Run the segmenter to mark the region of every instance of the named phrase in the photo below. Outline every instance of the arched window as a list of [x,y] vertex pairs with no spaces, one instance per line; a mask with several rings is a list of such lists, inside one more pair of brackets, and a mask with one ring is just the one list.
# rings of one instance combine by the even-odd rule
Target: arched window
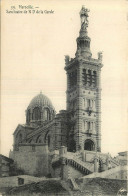
[[47,121],[51,120],[51,116],[50,111],[48,108],[45,108],[44,113],[44,120],[49,120]]
[[97,74],[96,76],[96,71],[93,71],[92,79],[92,83],[93,87],[96,87],[96,80]]
[[30,110],[28,110],[27,113],[27,123],[29,123],[31,119],[30,118]]
[[40,120],[41,119],[41,115],[40,108],[39,107],[35,107],[33,111],[33,120]]
[[85,141],[84,146],[84,150],[93,151],[95,150],[95,146],[93,141],[89,139],[88,139],[86,140]]
[[92,83],[92,79],[91,70],[88,70],[87,79],[87,84],[90,86]]
[[51,117],[49,109],[47,109],[47,120],[51,120]]
[[82,77],[83,83],[83,85],[86,85],[87,83],[87,70],[85,69],[83,69]]
[[19,143],[22,143],[22,134],[19,134]]

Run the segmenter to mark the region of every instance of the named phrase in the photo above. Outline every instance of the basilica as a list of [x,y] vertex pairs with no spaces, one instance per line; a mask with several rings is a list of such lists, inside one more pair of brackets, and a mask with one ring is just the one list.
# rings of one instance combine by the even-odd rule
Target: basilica
[[74,178],[72,179],[81,178],[93,178],[98,177],[102,178],[123,179],[127,179],[126,170],[127,158],[126,160],[127,153],[125,152],[119,153],[118,157],[112,158],[109,153],[102,153],[101,148],[101,70],[103,66],[102,61],[102,52],[98,52],[97,60],[93,58],[90,48],[91,40],[87,32],[89,21],[88,23],[89,11],[83,6],[80,12],[80,16],[81,26],[77,40],[76,38],[77,47],[74,59],[66,55],[65,58],[65,65],[64,69],[66,73],[67,77],[66,104],[66,110],[61,110],[57,113],[50,99],[41,92],[32,99],[26,109],[26,120],[25,124],[19,124],[13,134],[14,139],[13,148],[9,156],[14,162],[16,167],[20,169],[25,175],[40,176],[50,176],[53,178],[61,177],[63,179]]

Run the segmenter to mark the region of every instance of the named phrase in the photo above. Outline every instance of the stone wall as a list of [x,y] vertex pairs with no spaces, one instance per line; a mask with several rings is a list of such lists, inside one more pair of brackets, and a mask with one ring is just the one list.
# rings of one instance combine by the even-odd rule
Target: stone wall
[[103,172],[98,173],[96,172],[91,174],[87,176],[85,176],[82,178],[80,179],[84,179],[86,180],[88,178],[92,178],[90,179],[94,178],[98,178],[96,177],[101,178],[114,179],[127,180],[128,178],[127,166],[117,166],[119,167],[112,168]]
[[59,165],[61,166],[57,166],[52,173],[53,176],[52,177],[56,178],[60,177],[64,180],[70,179],[71,178],[76,179],[74,178],[79,178],[84,176],[82,173],[70,165]]
[[19,177],[20,178],[24,179],[24,184],[32,183],[33,182],[37,182],[41,181],[45,179],[45,177],[42,178],[36,177],[25,175],[21,175],[17,176],[13,176],[5,177],[0,179],[0,188],[5,187],[14,187],[19,186],[18,181]]
[[9,167],[8,163],[9,165],[8,161],[2,159],[1,161],[0,159],[0,177],[9,176]]
[[57,178],[61,176],[61,166],[59,166],[55,168],[54,171],[54,175],[53,173],[54,176],[52,177]]
[[11,171],[10,168],[11,168],[13,164],[13,160],[8,158],[9,157],[3,156],[5,155],[0,154],[0,177],[4,177],[9,176],[11,175]]
[[47,146],[34,146],[34,149],[32,145],[27,146],[27,145],[25,146],[20,146],[19,151],[14,151],[10,153],[10,159],[11,157],[14,161],[16,165],[16,167],[22,170],[23,170],[24,174],[32,175],[37,176],[46,176],[48,173],[48,151]]

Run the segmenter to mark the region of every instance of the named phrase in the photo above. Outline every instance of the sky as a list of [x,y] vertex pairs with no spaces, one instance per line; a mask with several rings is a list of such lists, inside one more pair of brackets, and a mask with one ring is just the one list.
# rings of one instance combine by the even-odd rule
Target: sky
[[[103,51],[103,66],[101,75],[102,97],[102,124],[101,128],[102,140],[102,152],[106,153],[108,152],[114,156],[119,152],[128,150],[127,148],[128,134],[127,111],[127,105],[128,95],[127,91],[128,87],[128,72],[127,68],[128,56],[127,52],[128,48],[127,7],[128,1],[120,0],[88,0],[54,1],[34,1],[36,0],[22,1],[6,0],[2,2],[2,20],[1,24],[2,28],[1,39],[1,121],[1,153],[7,156],[13,144],[13,134],[18,124],[25,124],[25,111],[31,100],[31,99],[42,91],[42,93],[49,97],[53,104],[57,112],[62,109],[66,109],[66,74],[64,70],[65,63],[64,56],[68,54],[71,58],[75,57],[76,47],[76,38],[79,36],[80,24],[79,12],[83,4],[89,9],[89,21],[88,34],[91,39],[91,50],[93,58],[97,58],[97,54],[99,51]],[[34,7],[39,7],[38,10],[42,10],[43,14],[39,13],[34,14],[6,13],[11,10],[11,6],[15,6],[15,10],[19,10],[19,5],[26,6],[31,5]],[[49,14],[44,13],[44,10],[51,11],[51,10],[55,13]],[[28,9],[20,9],[21,12]]]

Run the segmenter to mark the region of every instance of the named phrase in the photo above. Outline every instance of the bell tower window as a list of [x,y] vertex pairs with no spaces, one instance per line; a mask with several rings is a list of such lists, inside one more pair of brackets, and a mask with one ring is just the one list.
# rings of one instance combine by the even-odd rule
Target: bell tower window
[[86,85],[89,86],[96,87],[96,71],[89,70],[85,69],[83,69],[82,76],[83,85],[86,86]]
[[96,71],[93,71],[92,80],[92,86],[95,87],[96,87]]
[[77,83],[77,70],[74,71],[69,74],[69,80],[70,88],[74,87]]
[[86,69],[83,69],[82,77],[83,81],[83,85],[86,85],[87,83],[87,76]]
[[88,86],[91,86],[92,82],[92,79],[91,70],[88,70],[87,78],[87,82]]

